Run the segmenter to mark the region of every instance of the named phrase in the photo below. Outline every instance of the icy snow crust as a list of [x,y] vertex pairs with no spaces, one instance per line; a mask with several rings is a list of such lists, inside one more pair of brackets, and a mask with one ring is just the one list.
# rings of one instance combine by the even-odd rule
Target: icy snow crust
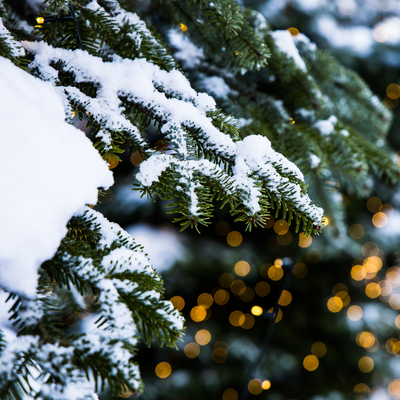
[[[268,139],[258,135],[249,136],[242,141],[236,142],[228,135],[218,130],[207,116],[205,112],[215,110],[215,101],[208,95],[194,91],[185,77],[177,69],[167,72],[143,59],[132,60],[115,57],[111,64],[80,50],[73,51],[55,48],[43,43],[33,43],[23,42],[25,49],[35,55],[31,68],[38,68],[43,78],[58,84],[58,72],[50,66],[50,62],[60,60],[65,62],[64,70],[74,73],[78,82],[94,82],[98,86],[97,97],[93,99],[85,95],[76,88],[58,86],[60,91],[65,89],[70,101],[85,105],[94,119],[104,126],[104,130],[119,129],[129,130],[134,141],[146,151],[146,145],[139,132],[123,114],[124,108],[120,98],[125,98],[129,102],[142,105],[151,110],[154,116],[163,123],[162,131],[172,147],[168,154],[147,150],[149,158],[141,164],[137,179],[145,187],[149,187],[159,179],[163,172],[170,168],[180,174],[179,186],[188,198],[190,215],[195,218],[201,215],[197,191],[200,189],[199,174],[221,184],[226,193],[233,196],[248,209],[249,214],[254,216],[261,211],[260,202],[263,198],[262,185],[278,199],[287,202],[317,225],[321,224],[323,210],[315,206],[301,188],[305,178],[294,164],[272,149]],[[196,140],[203,148],[234,164],[233,175],[228,175],[222,168],[204,159],[194,160],[190,153],[190,141],[188,137],[187,129],[196,129]],[[104,141],[105,132],[101,134]]]
[[0,58],[0,85],[1,89],[0,104],[0,114],[3,125],[0,136],[0,187],[4,194],[1,199],[0,218],[1,223],[0,238],[0,286],[28,297],[36,297],[37,271],[41,263],[53,256],[67,231],[66,224],[74,214],[81,211],[86,204],[97,203],[97,187],[110,187],[113,183],[112,174],[89,140],[82,132],[65,122],[64,106],[55,88],[50,84],[33,77],[12,64],[8,59]]

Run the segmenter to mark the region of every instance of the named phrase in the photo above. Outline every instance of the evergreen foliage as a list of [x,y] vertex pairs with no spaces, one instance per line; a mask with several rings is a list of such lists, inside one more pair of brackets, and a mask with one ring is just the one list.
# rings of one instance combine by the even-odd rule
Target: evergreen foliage
[[[310,200],[303,172],[313,187],[313,197],[339,224],[341,210],[322,190],[325,180],[335,176],[347,190],[363,195],[369,193],[373,175],[384,176],[391,185],[398,181],[399,170],[384,142],[392,116],[357,75],[343,67],[327,53],[319,50],[303,34],[293,39],[287,31],[273,31],[258,12],[240,7],[234,0],[139,2],[135,5],[123,0],[74,1],[48,0],[40,9],[41,21],[32,29],[32,4],[23,2],[22,10],[0,0],[0,55],[32,75],[51,84],[63,100],[67,120],[73,123],[75,116],[86,121],[95,147],[109,164],[119,161],[124,151],[139,152],[144,159],[133,183],[142,194],[172,200],[172,212],[180,214],[175,220],[184,229],[209,224],[215,204],[229,205],[231,214],[251,228],[258,225],[264,226],[272,213],[308,234],[318,234],[323,225],[323,210]],[[77,399],[96,398],[90,380],[96,381],[96,392],[108,385],[114,394],[127,391],[139,393],[143,388],[138,366],[133,361],[140,335],[148,346],[154,340],[172,347],[183,333],[182,318],[169,302],[162,301],[163,285],[142,250],[118,225],[109,222],[99,213],[88,208],[85,212],[75,216],[68,223],[68,232],[53,257],[40,265],[36,299],[30,299],[22,293],[10,292],[11,316],[19,336],[8,344],[0,330],[0,399],[21,399],[25,396],[47,399]],[[160,150],[155,148],[152,135],[154,127],[167,147]],[[87,326],[84,321],[91,313],[99,317],[93,326]],[[71,20],[71,9],[76,17],[79,33]],[[334,234],[338,237],[343,234],[343,222]]]

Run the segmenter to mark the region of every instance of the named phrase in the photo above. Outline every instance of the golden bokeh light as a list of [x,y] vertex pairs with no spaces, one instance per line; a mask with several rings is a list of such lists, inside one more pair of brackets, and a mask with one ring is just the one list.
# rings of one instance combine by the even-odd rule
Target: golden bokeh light
[[327,351],[327,349],[326,345],[322,342],[316,342],[312,345],[311,350],[312,354],[316,356],[318,358],[320,358],[326,355]]
[[400,342],[398,339],[394,338],[391,338],[387,340],[385,346],[386,350],[391,354],[396,354],[400,352]]
[[341,298],[337,296],[333,296],[328,300],[327,305],[328,308],[330,312],[336,313],[340,311],[343,307],[343,302]]
[[245,302],[249,302],[253,300],[255,295],[253,289],[249,287],[246,287],[244,292],[239,295],[240,299]]
[[229,302],[230,297],[229,293],[225,290],[224,289],[220,289],[216,291],[214,295],[214,301],[219,305],[224,305]]
[[371,372],[374,367],[374,363],[372,359],[370,357],[366,356],[364,357],[362,357],[359,361],[358,366],[361,371],[365,373]]
[[111,156],[106,159],[106,160],[108,164],[109,168],[110,169],[114,169],[119,163],[119,161],[115,158]]
[[379,253],[379,249],[376,243],[372,242],[366,242],[362,247],[362,253],[365,257],[372,256],[377,256]]
[[185,346],[184,351],[185,355],[189,358],[195,358],[199,355],[200,351],[200,348],[198,344],[193,342],[190,342]]
[[278,259],[280,258],[276,259],[274,262],[274,265],[276,265],[280,267],[282,267],[283,263],[282,259]]
[[37,16],[36,21],[38,24],[43,24],[45,21],[43,17],[38,17]]
[[257,283],[255,287],[255,291],[258,296],[263,297],[267,296],[270,292],[271,288],[269,284],[268,283],[264,281],[261,281]]
[[278,304],[282,306],[286,306],[290,304],[292,300],[292,296],[290,292],[286,290],[283,290],[280,297],[278,301]]
[[393,206],[387,203],[385,204],[383,204],[381,211],[381,212],[385,213],[388,217],[390,217],[394,214],[394,210]]
[[267,390],[270,389],[271,385],[271,382],[268,380],[264,380],[262,383],[262,388],[263,390]]
[[362,311],[361,307],[357,306],[358,305],[354,305],[348,308],[347,314],[348,318],[352,321],[357,321],[361,319],[363,315],[363,311]]
[[400,310],[400,294],[396,293],[396,294],[391,295],[389,300],[389,304],[392,309],[396,310]]
[[366,205],[368,210],[373,213],[376,213],[380,211],[382,207],[382,200],[377,197],[373,197],[369,198]]
[[[283,317],[283,313],[281,309],[279,309],[278,312],[277,317],[276,315],[275,323],[278,323]],[[268,311],[269,314],[272,314],[274,311],[273,307],[272,309],[271,307]]]
[[184,299],[180,296],[175,296],[170,299],[170,300],[174,307],[179,311],[180,311],[184,308],[185,304],[185,303]]
[[208,293],[203,293],[199,295],[197,301],[198,305],[201,306],[206,309],[210,307],[213,303],[213,296]]
[[333,295],[337,295],[340,292],[348,292],[348,289],[346,285],[342,283],[338,283],[333,287],[332,292]]
[[240,232],[236,231],[232,231],[228,233],[227,238],[227,242],[230,246],[235,247],[239,246],[242,243],[243,239],[243,238]]
[[251,309],[251,313],[256,316],[260,316],[263,312],[263,309],[259,306],[253,306]]
[[390,382],[388,386],[388,393],[390,396],[391,398],[396,400],[400,399],[400,379],[395,379],[391,381]]
[[264,278],[268,278],[268,271],[272,264],[268,263],[263,264],[260,268],[260,273]]
[[309,355],[304,358],[303,363],[304,368],[308,371],[313,371],[317,369],[319,365],[319,361],[317,357],[314,355]]
[[251,268],[250,267],[249,263],[245,261],[240,261],[236,263],[234,269],[236,274],[240,276],[245,276],[249,273]]
[[223,341],[219,341],[214,344],[212,357],[213,361],[220,364],[226,361],[228,356],[228,349],[229,347],[227,343]]
[[317,249],[312,249],[307,252],[307,260],[312,264],[318,264],[322,259],[322,253]]
[[229,321],[231,324],[232,325],[236,327],[240,326],[245,322],[245,318],[244,314],[240,311],[236,310],[231,313],[229,317]]
[[180,22],[180,27],[182,32],[186,32],[188,29],[188,28],[185,24],[181,23]]
[[302,263],[296,263],[293,268],[292,271],[293,275],[297,278],[303,278],[307,275],[308,271],[308,269],[306,265]]
[[361,331],[363,332],[359,332],[356,337],[356,341],[359,346],[365,348],[369,348],[373,346],[376,340],[375,336],[371,333],[366,331]]
[[167,378],[171,373],[172,369],[169,363],[165,362],[161,362],[156,366],[155,371],[156,375],[160,378]]
[[220,236],[227,236],[231,229],[231,227],[229,223],[225,221],[220,221],[216,224],[215,229],[216,233]]
[[244,322],[240,325],[243,329],[251,329],[255,324],[255,319],[252,314],[247,313],[243,315],[245,316],[245,318]]
[[396,99],[400,97],[400,86],[397,84],[393,83],[389,85],[388,85],[386,89],[386,93],[388,97],[392,99]]
[[349,235],[354,239],[359,239],[363,237],[365,233],[364,227],[360,224],[356,223],[357,224],[353,224],[349,229]]
[[370,393],[370,389],[366,384],[362,383],[358,384],[354,387],[354,393],[365,393],[369,394]]
[[130,157],[130,160],[131,164],[137,167],[139,167],[141,163],[143,160],[143,158],[139,152],[135,152],[137,153],[133,153]]
[[347,291],[341,291],[337,293],[336,296],[342,299],[343,305],[343,307],[345,307],[349,304],[351,299]]
[[291,27],[286,30],[290,32],[292,36],[296,36],[300,33],[298,29],[294,27]]
[[371,282],[366,286],[365,291],[366,295],[370,298],[377,298],[381,293],[381,289],[380,285],[374,282]]
[[388,269],[386,273],[386,279],[391,283],[392,287],[396,288],[400,286],[400,268],[396,266],[393,266]]
[[246,287],[245,283],[241,280],[236,280],[231,284],[230,289],[232,293],[238,296],[245,292]]
[[329,225],[330,221],[330,219],[328,217],[324,216],[322,222],[322,226],[325,227]]
[[268,270],[268,276],[271,280],[276,281],[280,280],[283,277],[284,273],[282,267],[277,265],[272,265]]
[[367,272],[363,265],[356,265],[354,266],[353,266],[350,273],[353,280],[360,281],[366,278],[367,274]]
[[298,245],[303,248],[306,248],[310,246],[312,242],[312,238],[311,235],[307,236],[304,232],[299,234],[299,241]]
[[194,306],[190,312],[190,316],[194,322],[199,322],[203,321],[206,317],[207,316],[207,312],[205,308],[201,306]]
[[285,235],[289,230],[289,226],[286,220],[282,224],[282,220],[279,220],[275,222],[274,227],[274,231],[279,235]]
[[395,319],[395,324],[398,329],[400,329],[400,315],[398,315]]
[[388,220],[388,218],[386,214],[382,212],[377,212],[379,213],[374,214],[372,218],[372,222],[375,227],[379,228],[383,228],[387,224]]
[[197,332],[195,336],[195,341],[200,345],[205,345],[209,343],[211,339],[211,335],[209,331],[205,329],[202,329]]
[[281,235],[278,234],[277,239],[277,241],[280,245],[285,246],[289,245],[292,242],[293,238],[292,234],[289,232],[285,233],[287,234]]
[[220,285],[225,288],[230,288],[231,285],[234,280],[234,276],[232,274],[228,273],[224,273],[220,276],[219,281]]
[[238,393],[235,389],[231,388],[224,390],[222,397],[222,400],[238,400]]
[[251,394],[256,395],[260,394],[263,390],[262,386],[262,382],[260,379],[256,379],[256,378],[250,381],[248,385],[248,390]]

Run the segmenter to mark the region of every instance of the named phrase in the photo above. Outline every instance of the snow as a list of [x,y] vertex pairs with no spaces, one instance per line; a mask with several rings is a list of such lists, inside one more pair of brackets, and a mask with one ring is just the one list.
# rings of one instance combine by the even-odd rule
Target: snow
[[306,72],[307,70],[304,60],[301,57],[294,43],[293,38],[290,32],[286,30],[278,30],[270,33],[274,39],[276,44],[281,52],[285,53],[288,57],[293,59],[296,64],[298,68]]
[[182,62],[185,68],[192,68],[197,66],[204,58],[204,54],[203,50],[194,45],[187,36],[172,28],[168,33],[168,37],[170,42],[178,51],[174,53],[175,57]]
[[0,285],[8,291],[14,291],[27,297],[36,297],[37,270],[42,262],[53,256],[67,231],[66,225],[70,218],[81,211],[86,204],[93,204],[97,202],[97,187],[107,188],[113,184],[112,174],[87,137],[80,131],[65,122],[65,114],[63,104],[58,93],[51,84],[35,78],[13,65],[9,60],[0,58],[0,85],[2,92],[0,99],[0,114],[3,125],[0,134],[0,169],[2,173],[0,177],[0,187],[3,193],[1,200],[0,217],[2,227],[0,234]]
[[335,125],[337,122],[337,117],[333,115],[332,115],[326,120],[321,120],[315,123],[314,127],[318,129],[323,136],[327,136],[331,134],[334,130]]
[[4,40],[6,45],[8,45],[11,49],[12,55],[15,57],[25,56],[25,52],[22,46],[16,41],[15,41],[10,33],[4,26],[2,19],[0,17],[0,37]]
[[310,164],[311,168],[315,168],[319,165],[321,160],[320,159],[319,157],[314,154],[311,154],[310,157]]

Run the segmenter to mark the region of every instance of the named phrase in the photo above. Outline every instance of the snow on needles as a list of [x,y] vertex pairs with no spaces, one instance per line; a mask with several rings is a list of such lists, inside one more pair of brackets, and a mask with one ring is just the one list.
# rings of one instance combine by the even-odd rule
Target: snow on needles
[[33,77],[15,66],[8,59],[0,58],[0,84],[2,94],[0,98],[0,113],[3,127],[0,133],[0,187],[4,194],[1,199],[0,218],[2,226],[0,233],[0,285],[9,291],[14,291],[31,298],[36,295],[37,271],[41,263],[54,255],[62,239],[67,232],[66,225],[70,218],[88,204],[97,202],[97,187],[107,188],[113,184],[112,174],[103,160],[83,133],[65,122],[65,116],[63,104],[55,88],[50,84]]

